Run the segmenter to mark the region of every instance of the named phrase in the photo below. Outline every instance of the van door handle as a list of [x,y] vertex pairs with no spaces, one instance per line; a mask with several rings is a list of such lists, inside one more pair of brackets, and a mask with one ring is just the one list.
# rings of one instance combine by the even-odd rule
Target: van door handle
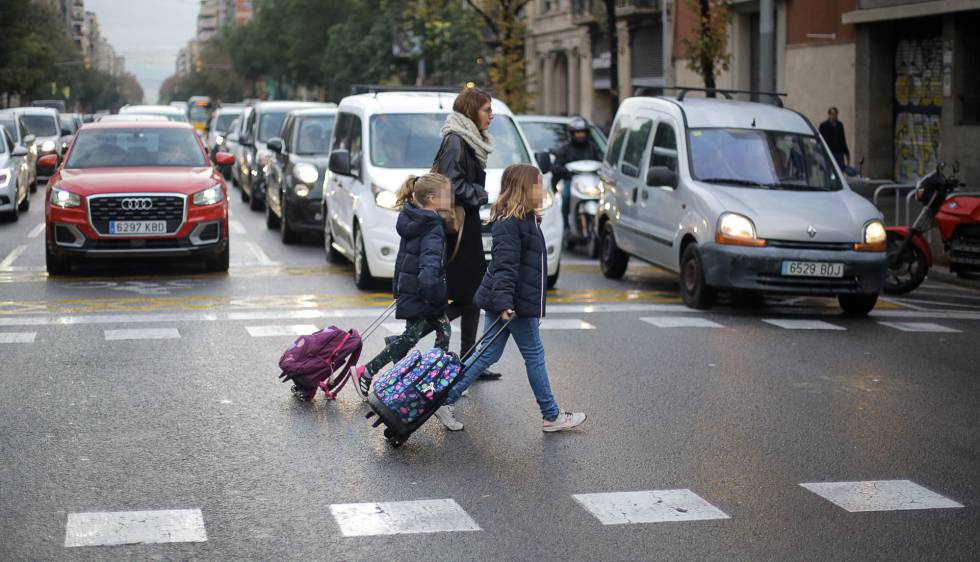
[[644,189],[643,193],[642,191],[642,198],[644,202],[647,202],[649,198],[649,192],[647,189]]
[[638,193],[639,189],[635,186],[632,191],[632,204],[636,204],[638,200]]

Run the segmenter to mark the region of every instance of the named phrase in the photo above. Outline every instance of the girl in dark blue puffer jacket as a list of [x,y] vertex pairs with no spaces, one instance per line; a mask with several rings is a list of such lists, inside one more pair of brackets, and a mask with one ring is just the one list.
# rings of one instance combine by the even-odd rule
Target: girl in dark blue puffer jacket
[[486,312],[486,332],[509,321],[500,337],[495,338],[465,370],[464,379],[451,388],[445,404],[434,415],[449,429],[455,431],[463,429],[463,425],[455,417],[453,405],[470,384],[486,369],[501,357],[509,337],[513,337],[524,359],[529,382],[543,418],[542,428],[545,433],[569,429],[584,423],[587,415],[561,410],[552,394],[545,364],[545,355],[539,332],[539,323],[545,312],[547,273],[546,244],[539,225],[539,216],[536,209],[541,208],[544,195],[541,175],[538,169],[529,165],[520,164],[510,166],[503,172],[500,194],[491,211],[492,234],[491,261],[474,301]]
[[399,191],[398,204],[401,208],[396,227],[401,239],[396,261],[393,282],[393,293],[396,300],[396,318],[406,320],[406,327],[401,336],[389,339],[387,347],[371,361],[355,369],[355,388],[361,396],[366,398],[373,377],[393,359],[403,357],[429,331],[437,332],[435,346],[448,351],[451,329],[446,313],[448,302],[445,272],[446,250],[446,219],[452,216],[453,203],[452,186],[446,177],[436,173],[431,173],[418,177],[410,175]]

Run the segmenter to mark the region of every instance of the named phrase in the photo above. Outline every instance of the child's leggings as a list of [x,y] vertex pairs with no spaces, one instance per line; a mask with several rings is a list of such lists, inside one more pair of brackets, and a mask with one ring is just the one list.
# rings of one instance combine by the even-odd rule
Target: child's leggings
[[366,365],[366,370],[369,376],[373,378],[380,370],[397,358],[402,358],[421,340],[425,333],[435,331],[436,335],[435,346],[448,352],[451,334],[451,327],[449,319],[445,314],[439,317],[423,318],[407,320],[405,330],[402,335],[390,340],[386,348]]

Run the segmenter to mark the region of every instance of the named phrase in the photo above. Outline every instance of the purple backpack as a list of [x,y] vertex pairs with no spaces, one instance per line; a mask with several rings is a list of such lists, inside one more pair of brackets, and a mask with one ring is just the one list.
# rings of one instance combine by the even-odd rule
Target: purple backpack
[[432,348],[424,354],[417,350],[413,351],[387,372],[375,379],[373,389],[376,398],[392,413],[398,416],[403,424],[411,424],[431,410],[441,405],[445,396],[460,373],[461,366],[457,357],[438,348]]
[[318,388],[322,389],[328,399],[334,399],[350,377],[352,368],[360,357],[362,346],[362,336],[355,330],[344,331],[333,325],[312,334],[301,336],[282,354],[279,363],[282,382],[293,381],[293,392],[298,398],[308,401],[314,398]]

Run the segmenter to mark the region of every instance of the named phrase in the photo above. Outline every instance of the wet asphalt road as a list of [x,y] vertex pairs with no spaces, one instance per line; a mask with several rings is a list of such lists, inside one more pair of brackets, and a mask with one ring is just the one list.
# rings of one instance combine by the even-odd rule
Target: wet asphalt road
[[[882,303],[868,319],[843,318],[831,299],[792,299],[723,303],[706,313],[679,306],[676,278],[657,269],[634,263],[625,281],[607,281],[584,256],[568,253],[543,334],[553,386],[560,405],[590,414],[581,431],[544,436],[516,349],[510,348],[498,366],[505,379],[477,384],[459,406],[466,431],[449,434],[433,421],[396,451],[362,417],[367,409],[348,388],[336,402],[297,403],[276,379],[278,357],[294,336],[254,337],[255,328],[331,324],[363,329],[386,302],[384,292],[364,293],[354,288],[349,267],[327,265],[317,244],[285,247],[237,197],[232,197],[232,271],[227,275],[204,274],[192,264],[132,264],[83,270],[70,277],[48,280],[43,270],[42,204],[39,196],[21,222],[0,224],[0,342],[0,395],[0,559],[108,560],[158,559],[345,560],[968,560],[980,545],[980,351],[980,292],[934,281],[906,298]],[[199,509],[206,541],[66,547],[70,519],[79,513]],[[480,530],[345,537],[333,508],[341,504],[451,499],[462,512],[436,519],[451,526],[468,516]],[[688,489],[728,518],[605,525],[572,496],[578,494]],[[850,512],[804,488],[801,483],[907,480],[963,507]],[[161,339],[117,340],[116,330],[149,330]],[[788,329],[785,321],[819,321],[808,330]],[[380,350],[380,336],[366,344],[365,356]],[[670,516],[691,514],[691,505],[677,505]]]

